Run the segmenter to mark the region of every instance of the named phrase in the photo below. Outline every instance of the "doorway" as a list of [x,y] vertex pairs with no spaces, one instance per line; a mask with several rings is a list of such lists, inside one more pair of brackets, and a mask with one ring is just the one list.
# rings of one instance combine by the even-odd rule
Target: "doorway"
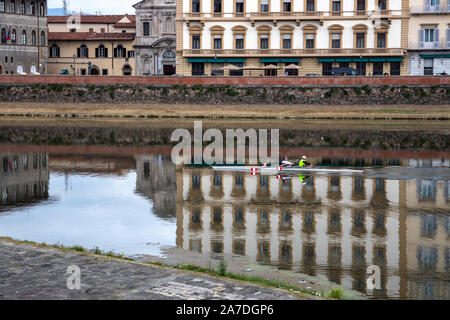
[[90,75],[95,76],[99,76],[99,69],[95,67],[92,67],[90,71]]
[[176,74],[176,67],[173,66],[173,64],[166,64],[164,65],[163,66],[163,74],[166,76],[170,76]]

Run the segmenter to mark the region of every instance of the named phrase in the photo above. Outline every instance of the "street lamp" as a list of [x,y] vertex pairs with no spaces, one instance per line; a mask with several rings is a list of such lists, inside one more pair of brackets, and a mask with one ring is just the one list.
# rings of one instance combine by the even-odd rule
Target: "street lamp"
[[74,76],[76,76],[76,55],[74,54],[73,56],[74,62],[73,66],[74,68]]

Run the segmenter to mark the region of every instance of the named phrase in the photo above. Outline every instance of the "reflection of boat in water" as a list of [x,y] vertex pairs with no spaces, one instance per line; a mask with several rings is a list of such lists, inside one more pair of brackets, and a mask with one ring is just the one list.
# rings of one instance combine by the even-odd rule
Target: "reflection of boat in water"
[[390,179],[407,180],[424,178],[434,180],[439,179],[450,179],[450,168],[446,167],[434,167],[430,168],[416,167],[367,167],[359,169],[349,168],[345,168],[309,167],[305,168],[297,167],[275,167],[253,166],[225,166],[213,166],[211,167],[213,171],[233,172],[246,172],[254,174],[267,175],[277,175],[281,174],[286,175],[297,175],[301,174],[316,175],[341,175],[346,176],[357,175],[361,175],[367,178],[379,178]]

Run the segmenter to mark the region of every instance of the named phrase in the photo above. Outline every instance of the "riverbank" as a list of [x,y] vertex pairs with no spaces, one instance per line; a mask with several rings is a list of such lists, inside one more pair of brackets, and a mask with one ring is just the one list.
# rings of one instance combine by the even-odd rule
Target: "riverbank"
[[[246,277],[228,274],[224,277],[219,276],[220,271],[213,271],[192,266],[166,267],[157,264],[141,263],[120,257],[101,253],[98,249],[90,252],[80,247],[64,248],[0,238],[0,271],[3,280],[0,284],[0,299],[48,299],[52,300],[81,299],[114,299],[138,300],[149,299],[212,299],[245,300],[255,299],[262,300],[311,299],[320,299],[320,297],[304,293],[295,286],[267,280],[264,287],[264,282],[261,278],[257,286],[250,282],[258,282],[256,277],[247,277],[249,281],[238,281]],[[76,266],[80,267],[81,283],[81,290],[68,290],[67,285],[67,280],[70,275],[67,271],[68,266]],[[290,291],[274,288],[269,286],[277,286]]]
[[266,120],[280,120],[284,119],[293,120],[398,120],[450,120],[450,104],[436,105],[306,105],[238,105],[198,105],[146,104],[125,103],[121,104],[77,103],[43,103],[21,102],[0,102],[0,118],[46,118],[89,119],[195,119]]

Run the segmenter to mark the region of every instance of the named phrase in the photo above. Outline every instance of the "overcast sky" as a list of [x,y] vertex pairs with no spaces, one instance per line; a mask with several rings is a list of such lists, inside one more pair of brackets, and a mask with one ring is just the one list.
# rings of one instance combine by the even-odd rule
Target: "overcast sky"
[[[131,14],[135,13],[134,9],[132,5],[137,3],[141,0],[69,0],[69,7],[71,11],[80,11],[80,9],[84,12],[95,13],[96,11],[100,11],[104,14],[124,14],[126,13]],[[48,8],[62,8],[62,0],[48,0]]]

